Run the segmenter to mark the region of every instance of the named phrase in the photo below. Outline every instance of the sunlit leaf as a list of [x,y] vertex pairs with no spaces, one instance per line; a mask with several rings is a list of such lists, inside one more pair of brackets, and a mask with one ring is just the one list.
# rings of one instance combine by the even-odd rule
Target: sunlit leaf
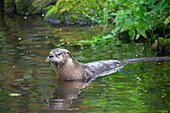
[[109,34],[105,36],[103,36],[104,39],[108,39],[113,37],[113,35]]
[[93,36],[92,39],[95,40],[99,40],[101,38],[97,36]]
[[140,34],[137,34],[136,36],[136,40],[138,40],[140,36]]

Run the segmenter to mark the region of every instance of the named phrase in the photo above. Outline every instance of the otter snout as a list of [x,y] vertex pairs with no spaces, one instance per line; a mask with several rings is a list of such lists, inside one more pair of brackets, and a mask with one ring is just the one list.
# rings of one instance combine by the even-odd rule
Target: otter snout
[[49,58],[53,58],[54,56],[55,55],[49,54]]
[[63,61],[62,56],[56,55],[52,53],[50,53],[48,57],[48,61],[55,64],[61,64]]

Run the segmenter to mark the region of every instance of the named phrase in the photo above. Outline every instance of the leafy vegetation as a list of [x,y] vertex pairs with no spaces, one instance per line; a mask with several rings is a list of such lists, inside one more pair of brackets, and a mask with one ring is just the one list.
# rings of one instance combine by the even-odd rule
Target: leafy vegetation
[[[164,34],[162,36],[166,38],[167,38],[169,34],[164,33],[167,32],[164,30],[168,29],[168,22],[166,24],[165,21],[168,21],[169,21],[168,16],[169,11],[165,11],[168,10],[168,5],[169,1],[167,0],[148,0],[150,1],[142,0],[131,0],[130,4],[128,4],[132,6],[127,10],[119,10],[115,19],[114,22],[116,25],[116,27],[113,31],[112,29],[112,33],[115,33],[120,30],[124,31],[128,31],[126,30],[130,31],[128,32],[131,38],[132,39],[136,38],[137,40],[140,36],[144,36],[142,37],[146,38],[149,36],[153,38],[159,37],[157,36],[159,35],[154,33],[157,29],[162,30]],[[125,4],[127,4],[130,2],[124,1]]]
[[[72,22],[79,21],[85,21],[87,19],[86,16],[92,18],[90,19],[94,19],[91,17],[94,17],[100,9],[101,2],[98,2],[98,0],[82,0],[84,1],[78,0],[58,0],[58,1],[55,5],[51,5],[44,9],[47,10],[48,10],[48,11],[45,17],[48,17],[55,14],[56,15],[56,19],[63,20],[68,20]],[[92,10],[96,9],[96,11],[95,12]]]
[[[50,15],[55,13],[57,19],[62,20],[66,20],[68,17],[69,21],[84,21],[88,19],[97,21],[99,24],[106,25],[111,24],[115,24],[115,28],[111,31],[111,33],[101,37],[102,36],[97,36],[93,37],[93,41],[92,42],[96,43],[96,40],[102,40],[102,41],[106,39],[115,39],[115,34],[123,32],[128,31],[131,40],[136,40],[140,37],[156,39],[158,37],[162,37],[166,38],[170,35],[168,31],[170,19],[169,13],[170,13],[168,6],[169,2],[169,0],[119,0],[121,1],[113,0],[82,0],[84,1],[78,0],[58,0],[58,1],[55,5],[51,5],[46,8],[47,12],[46,17],[50,16]],[[88,41],[85,42],[89,43]]]

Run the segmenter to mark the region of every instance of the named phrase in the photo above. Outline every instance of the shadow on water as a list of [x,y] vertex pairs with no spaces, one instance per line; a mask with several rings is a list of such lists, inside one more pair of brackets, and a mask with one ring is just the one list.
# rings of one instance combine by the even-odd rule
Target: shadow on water
[[159,62],[149,62],[124,65],[124,68],[114,73],[107,76],[99,77],[92,81],[93,82],[86,83],[78,81],[63,81],[57,78],[54,70],[50,68],[50,64],[44,63],[50,51],[56,47],[56,45],[64,43],[62,47],[70,50],[77,60],[84,63],[92,61],[110,59],[122,60],[127,59],[143,57],[150,57],[154,56],[148,44],[134,43],[116,45],[112,45],[84,46],[69,46],[68,42],[73,43],[83,39],[84,40],[89,39],[98,32],[103,30],[99,28],[93,33],[90,32],[90,27],[64,27],[52,26],[44,22],[41,16],[37,16],[29,17],[3,14],[3,18],[0,14],[1,23],[0,30],[0,109],[2,113],[23,113],[36,113],[73,112],[73,113],[78,112],[116,112],[120,113],[124,112],[128,113],[155,112],[168,112],[169,84],[169,68],[170,66],[169,61]]

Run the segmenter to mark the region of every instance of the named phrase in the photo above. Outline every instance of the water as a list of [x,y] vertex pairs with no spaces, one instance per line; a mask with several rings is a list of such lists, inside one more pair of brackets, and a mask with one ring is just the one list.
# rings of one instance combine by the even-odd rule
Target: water
[[170,65],[169,61],[159,62],[148,62],[129,64],[125,66],[117,72],[106,76],[99,77],[89,83],[70,81],[63,81],[57,78],[55,71],[45,61],[50,51],[55,48],[58,47],[69,49],[77,60],[84,63],[97,60],[114,59],[120,60],[143,57],[150,57],[155,56],[151,49],[151,45],[147,44],[137,43],[104,45],[92,46],[76,46],[76,43],[80,40],[85,40],[90,38],[100,32],[104,32],[100,27],[96,27],[92,34],[90,26],[82,27],[69,27],[67,26],[63,27],[48,25],[50,24],[44,22],[40,16],[29,17],[9,15],[5,15],[0,27],[0,109],[2,113],[54,113],[59,112],[63,113],[67,112],[78,113],[94,112],[121,113],[164,113],[169,112],[169,75],[170,71],[169,67]]

